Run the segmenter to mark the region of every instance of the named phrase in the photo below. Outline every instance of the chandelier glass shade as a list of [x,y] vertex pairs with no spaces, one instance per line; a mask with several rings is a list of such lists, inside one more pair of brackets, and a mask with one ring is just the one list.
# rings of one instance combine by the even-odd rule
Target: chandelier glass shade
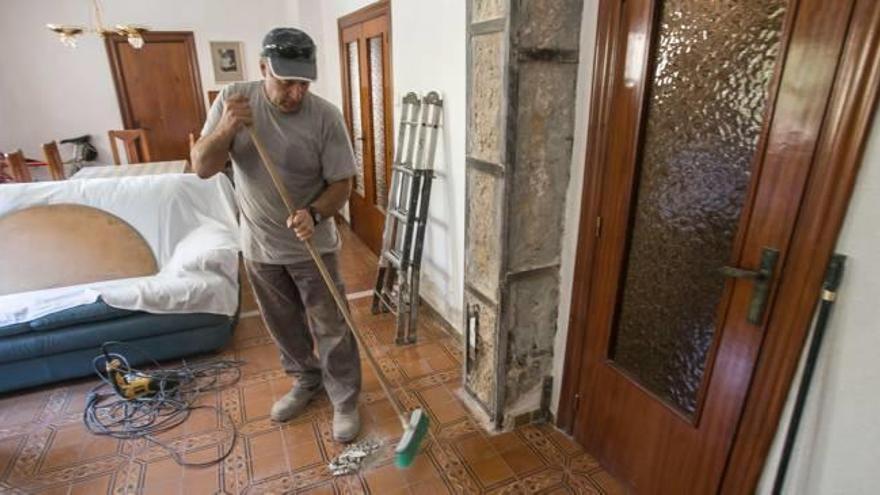
[[104,25],[103,21],[102,10],[97,0],[92,0],[92,12],[94,19],[93,26],[89,27],[77,25],[53,24],[47,24],[46,27],[58,35],[59,41],[64,45],[70,48],[76,48],[79,36],[88,33],[97,34],[102,37],[109,35],[116,34],[125,37],[132,48],[137,49],[141,49],[144,45],[143,33],[149,30],[147,27],[133,24],[119,24],[112,27]]

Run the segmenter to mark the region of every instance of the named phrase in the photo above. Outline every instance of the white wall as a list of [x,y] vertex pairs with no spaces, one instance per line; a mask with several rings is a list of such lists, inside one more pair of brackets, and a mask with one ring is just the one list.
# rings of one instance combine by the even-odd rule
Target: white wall
[[[42,159],[41,143],[91,133],[104,162],[112,162],[106,135],[108,129],[122,129],[121,117],[103,40],[94,35],[83,36],[75,50],[69,49],[59,43],[56,36],[44,27],[46,23],[89,25],[90,21],[90,0],[3,0],[0,4],[0,58],[3,62],[0,81],[0,150],[22,148],[28,156]],[[102,0],[104,19],[106,24],[123,23],[143,24],[154,30],[181,30],[194,32],[203,90],[220,89],[214,82],[208,41],[243,41],[246,71],[249,78],[259,78],[258,58],[262,36],[274,26],[295,23],[299,5],[282,0],[152,0],[148,1]]]
[[[304,29],[312,36],[318,46],[318,81],[312,85],[312,91],[324,97],[342,107],[341,68],[339,64],[338,30],[337,19],[374,2],[368,0],[296,0]],[[397,50],[397,44],[393,42],[400,39],[396,29],[394,12],[392,12],[392,49]],[[395,53],[392,53],[392,61],[396,60]],[[395,72],[399,70],[396,63],[394,65]]]
[[[880,209],[880,119],[875,119],[854,193],[836,250],[848,257],[843,279],[828,327],[812,384],[790,466],[784,493],[798,494],[849,495],[877,493],[880,482],[880,385],[880,361],[877,357],[880,346],[880,308],[877,302],[880,289]],[[785,432],[784,428],[778,432],[757,493],[771,493],[779,451]],[[795,383],[781,424],[786,425],[796,387]]]
[[[395,108],[395,136],[402,95],[410,91],[425,93],[430,90],[438,90],[444,98],[444,118],[437,146],[435,165],[437,176],[433,184],[422,265],[421,296],[460,332],[462,322],[464,247],[466,69],[466,25],[465,4],[464,0],[436,0],[429,3],[416,0],[393,0],[392,5],[392,61]],[[299,14],[305,29],[315,38],[318,45],[319,79],[313,86],[313,90],[341,107],[342,99],[337,19],[371,3],[363,0],[299,0]]]
[[554,345],[553,380],[553,388],[551,400],[551,411],[556,415],[560,396],[571,303],[573,278],[577,247],[578,226],[580,219],[581,203],[587,145],[586,140],[589,121],[589,111],[597,22],[598,0],[584,0],[580,35],[579,64],[575,103],[575,120],[571,172],[566,198],[561,257],[560,280],[560,300],[556,335]]

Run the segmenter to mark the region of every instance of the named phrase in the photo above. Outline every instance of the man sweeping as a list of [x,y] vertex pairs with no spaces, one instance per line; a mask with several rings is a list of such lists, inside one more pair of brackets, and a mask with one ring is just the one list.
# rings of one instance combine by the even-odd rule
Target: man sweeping
[[[341,295],[345,293],[338,269],[338,252],[342,244],[332,216],[347,202],[356,168],[350,140],[339,108],[309,92],[309,84],[316,79],[316,45],[307,34],[295,28],[275,28],[264,37],[260,63],[263,80],[225,86],[212,107],[191,156],[193,168],[204,179],[223,170],[228,157],[232,158],[236,195],[241,215],[241,243],[245,266],[266,326],[279,348],[283,369],[296,379],[292,389],[272,406],[271,419],[283,422],[299,414],[323,387],[334,406],[333,433],[335,440],[348,443],[358,435],[360,424],[357,403],[361,385],[360,361],[357,344],[303,243],[292,238],[291,228],[300,240],[311,239],[326,264]],[[244,127],[252,125],[278,167],[283,181],[297,205],[304,205],[290,216]]]

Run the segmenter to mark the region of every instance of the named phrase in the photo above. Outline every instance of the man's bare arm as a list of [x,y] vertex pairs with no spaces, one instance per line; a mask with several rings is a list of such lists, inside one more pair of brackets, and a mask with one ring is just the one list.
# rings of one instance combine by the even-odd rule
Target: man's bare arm
[[247,98],[242,95],[235,95],[226,99],[224,103],[224,110],[219,122],[212,132],[199,139],[194,146],[191,152],[191,161],[193,169],[201,178],[208,178],[223,170],[228,157],[228,151],[235,136],[240,129],[247,125],[251,125],[253,121]]
[[228,152],[233,136],[227,135],[216,130],[211,133],[199,139],[196,143],[191,151],[191,161],[193,169],[201,179],[208,178],[223,170],[228,158]]
[[[331,183],[311,205],[323,218],[328,218],[336,214],[345,204],[351,194],[352,184],[351,179],[346,179]],[[288,226],[294,230],[299,239],[305,240],[311,237],[314,232],[314,223],[311,214],[306,207],[295,212],[295,214],[289,217],[287,222]]]
[[334,215],[339,212],[348,200],[352,191],[351,179],[345,179],[337,182],[330,183],[324,191],[311,205],[322,217],[326,218]]

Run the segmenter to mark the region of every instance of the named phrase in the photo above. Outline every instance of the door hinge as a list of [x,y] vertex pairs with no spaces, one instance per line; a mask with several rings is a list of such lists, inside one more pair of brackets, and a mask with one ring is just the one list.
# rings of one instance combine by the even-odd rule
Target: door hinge
[[574,401],[573,408],[572,410],[573,414],[578,412],[580,401],[580,397],[581,397],[579,393],[576,393],[574,397]]
[[600,237],[601,233],[602,217],[597,215],[595,223],[595,237]]

